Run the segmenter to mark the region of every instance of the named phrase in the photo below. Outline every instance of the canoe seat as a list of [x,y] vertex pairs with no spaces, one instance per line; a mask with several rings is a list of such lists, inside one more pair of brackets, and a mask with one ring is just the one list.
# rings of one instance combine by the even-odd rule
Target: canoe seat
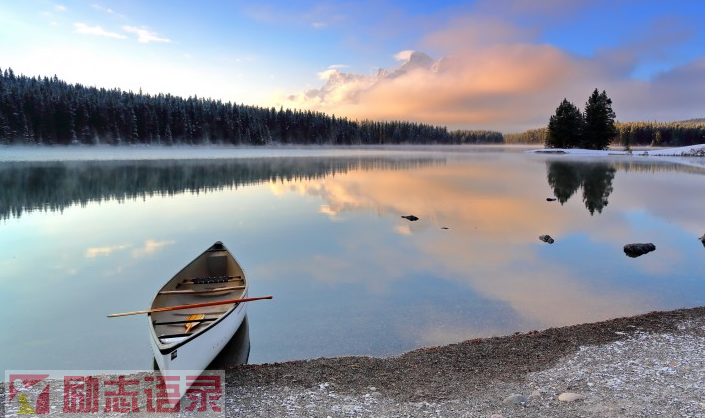
[[192,323],[196,322],[200,323],[213,321],[217,319],[218,318],[203,318],[205,319],[195,320],[188,320],[170,321],[158,322],[154,321],[152,325],[182,325],[188,323]]
[[217,251],[208,254],[206,261],[208,271],[210,275],[218,275],[228,271],[228,253],[225,251]]

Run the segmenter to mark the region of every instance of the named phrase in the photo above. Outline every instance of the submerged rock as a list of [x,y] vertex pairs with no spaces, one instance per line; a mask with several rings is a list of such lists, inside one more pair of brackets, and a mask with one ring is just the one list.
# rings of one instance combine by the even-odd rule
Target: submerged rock
[[633,244],[628,244],[624,246],[624,251],[626,255],[630,257],[635,258],[653,251],[656,249],[655,245],[652,243],[631,243]]
[[540,235],[539,238],[542,241],[550,244],[554,243],[554,239],[549,235]]
[[419,218],[413,215],[402,215],[401,217],[409,220],[410,221],[417,221]]

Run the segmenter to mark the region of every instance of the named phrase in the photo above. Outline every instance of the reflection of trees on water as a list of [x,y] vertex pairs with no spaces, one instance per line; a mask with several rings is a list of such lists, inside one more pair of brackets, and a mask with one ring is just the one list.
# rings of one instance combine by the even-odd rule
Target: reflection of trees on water
[[554,195],[561,204],[566,203],[571,196],[576,192],[581,185],[582,181],[577,170],[574,169],[573,164],[562,162],[548,163],[548,182],[554,191]]
[[583,194],[583,202],[592,216],[596,211],[600,214],[608,202],[608,198],[613,190],[612,182],[616,172],[615,166],[605,163],[584,163],[560,161],[549,161],[547,165],[547,176],[549,185],[553,188],[555,197],[563,205],[582,186]]
[[445,159],[433,158],[412,158],[398,159],[379,157],[272,157],[268,158],[132,161],[36,162],[0,162],[0,219],[19,217],[26,211],[41,210],[61,211],[70,205],[109,200],[143,199],[155,196],[168,196],[183,193],[195,193],[226,189],[235,189],[241,186],[265,183],[272,181],[310,180],[353,171],[390,170],[402,170],[428,166],[445,164]]

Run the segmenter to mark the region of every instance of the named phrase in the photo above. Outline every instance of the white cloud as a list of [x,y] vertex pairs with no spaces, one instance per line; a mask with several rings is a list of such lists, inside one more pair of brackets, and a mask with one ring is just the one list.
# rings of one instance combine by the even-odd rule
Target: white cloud
[[331,69],[317,73],[318,78],[322,80],[326,80],[330,79],[333,75],[338,73],[340,72],[336,69]]
[[100,26],[90,26],[83,23],[75,23],[74,27],[77,33],[89,35],[99,36],[111,38],[116,39],[123,39],[127,36],[117,33],[108,31],[104,29]]
[[409,60],[411,56],[415,51],[411,50],[403,50],[405,51],[401,51],[394,55],[394,58],[398,61],[407,61]]
[[64,12],[68,9],[63,5],[55,5],[54,8],[55,11],[60,12]]
[[138,42],[142,43],[159,42],[168,43],[172,41],[168,38],[163,37],[154,32],[149,30],[143,27],[138,27],[126,25],[121,28],[125,31],[137,35],[138,39]]

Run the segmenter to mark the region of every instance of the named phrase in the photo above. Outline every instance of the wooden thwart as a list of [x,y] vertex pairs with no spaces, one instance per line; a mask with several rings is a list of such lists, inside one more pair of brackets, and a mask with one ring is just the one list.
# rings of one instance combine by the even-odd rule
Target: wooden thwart
[[227,291],[231,291],[245,289],[247,286],[231,286],[229,287],[223,287],[211,289],[201,290],[179,290],[161,291],[157,294],[204,294],[218,292]]
[[[162,325],[182,325],[193,322],[203,323],[204,322],[209,322],[217,320],[219,318],[203,318],[205,319],[195,320],[197,321],[189,320],[170,321],[158,322],[153,322],[153,325],[157,326]],[[192,314],[188,314],[189,316]]]

